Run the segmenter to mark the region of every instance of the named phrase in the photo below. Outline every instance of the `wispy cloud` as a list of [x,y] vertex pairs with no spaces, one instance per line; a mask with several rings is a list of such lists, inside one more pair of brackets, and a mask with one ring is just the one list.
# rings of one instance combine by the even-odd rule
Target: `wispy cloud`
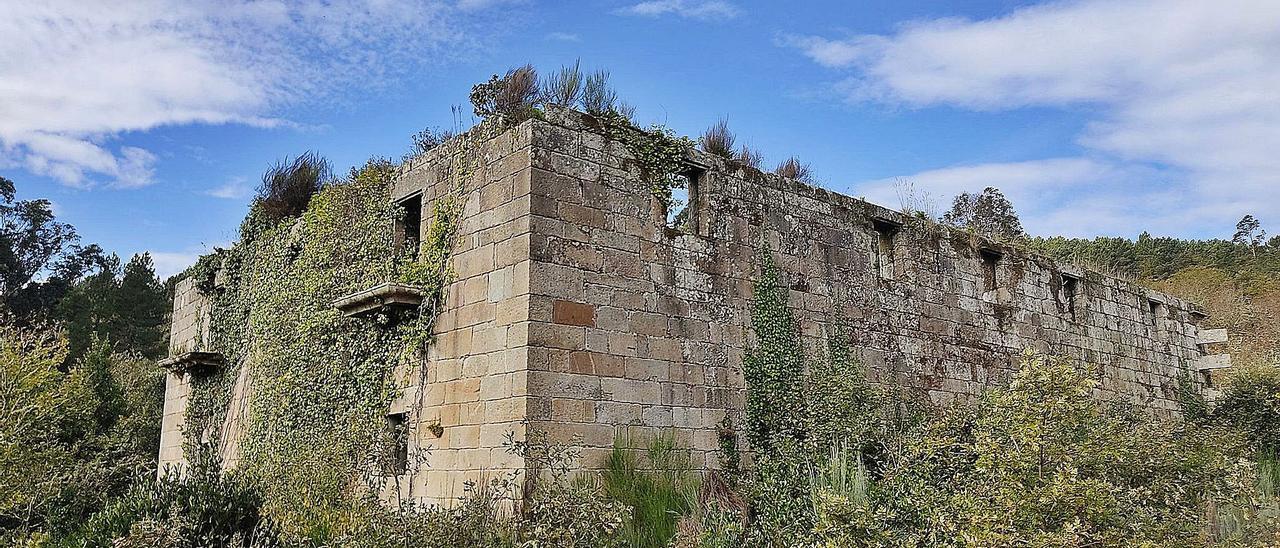
[[563,32],[552,32],[545,35],[548,40],[568,42],[580,42],[581,40],[578,34]]
[[208,3],[158,0],[118,3],[88,3],[69,0],[51,0],[43,2],[2,2],[0,10],[0,50],[0,138],[0,160],[81,188],[104,183],[118,187],[135,187],[153,183],[156,155],[143,149],[113,143],[119,134],[170,125],[239,123],[260,126],[280,125],[280,107],[331,97],[355,83],[375,82],[420,63],[474,47],[478,41],[471,27],[487,2],[472,0],[457,4],[434,0],[387,2],[372,0],[337,0],[321,4],[289,0]]
[[150,254],[152,258],[157,275],[163,280],[181,272],[195,263],[201,254],[197,253],[184,253],[151,251]]
[[[1028,230],[1034,234],[1085,236],[1101,233],[1130,233],[1135,229],[1177,229],[1177,222],[1137,225],[1152,222],[1143,210],[1155,206],[1153,201],[1133,201],[1131,191],[1125,185],[1135,180],[1166,179],[1168,175],[1154,168],[1119,164],[1096,158],[1061,157],[1019,162],[971,164],[922,171],[889,178],[858,183],[845,190],[849,193],[889,207],[903,206],[899,192],[901,184],[910,183],[916,191],[928,193],[939,213],[946,210],[955,196],[964,192],[975,192],[989,186],[999,188],[1014,204]],[[1156,192],[1147,198],[1154,200]]]
[[628,6],[619,10],[620,14],[654,17],[665,15],[675,15],[680,17],[709,20],[717,20],[730,19],[738,16],[741,12],[734,4],[721,0],[650,0]]
[[[941,19],[912,22],[891,35],[824,36],[786,36],[782,41],[821,65],[853,74],[832,87],[848,101],[885,103],[915,108],[943,105],[981,111],[1034,107],[1071,108],[1091,117],[1076,142],[1087,150],[1080,160],[1124,167],[1121,172],[1147,174],[1131,168],[1155,164],[1166,179],[1113,179],[1124,190],[1110,195],[1127,204],[1152,203],[1174,189],[1181,195],[1162,210],[1136,208],[1140,217],[1127,220],[1130,225],[1214,214],[1217,225],[1231,225],[1245,211],[1280,219],[1280,201],[1249,199],[1280,184],[1280,102],[1273,99],[1280,84],[1280,14],[1272,1],[1234,0],[1209,4],[1194,0],[1093,0],[1054,3],[1020,9],[1002,17],[984,20]],[[1054,170],[1043,170],[1039,176],[1053,178]],[[970,191],[985,185],[976,178]],[[1043,197],[1027,197],[1042,204]]]
[[241,200],[247,198],[252,194],[253,190],[252,186],[245,177],[233,177],[223,184],[217,187],[208,190],[203,193],[207,195],[218,198],[236,200]]

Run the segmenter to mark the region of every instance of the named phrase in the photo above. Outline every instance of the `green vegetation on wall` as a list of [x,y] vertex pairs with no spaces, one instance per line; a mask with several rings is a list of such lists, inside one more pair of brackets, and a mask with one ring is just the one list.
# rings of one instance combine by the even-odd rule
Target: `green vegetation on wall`
[[[408,247],[397,249],[394,226],[400,212],[389,196],[399,166],[383,161],[371,161],[343,181],[327,185],[313,195],[301,215],[246,235],[236,246],[203,260],[191,273],[213,301],[210,323],[213,349],[224,354],[230,366],[209,377],[193,379],[187,426],[187,450],[197,452],[221,442],[221,427],[240,368],[248,366],[251,391],[243,433],[239,467],[262,490],[266,511],[284,525],[282,534],[323,538],[352,525],[344,521],[363,502],[356,487],[381,477],[380,470],[372,470],[369,455],[380,450],[386,437],[384,416],[402,381],[395,373],[418,370],[416,361],[428,340],[449,279],[448,264],[460,211],[462,182],[472,169],[468,146],[451,159],[455,169],[446,194],[436,202],[419,255],[412,256]],[[425,289],[421,310],[397,322],[346,318],[331,305],[335,298],[390,281],[408,282]]]

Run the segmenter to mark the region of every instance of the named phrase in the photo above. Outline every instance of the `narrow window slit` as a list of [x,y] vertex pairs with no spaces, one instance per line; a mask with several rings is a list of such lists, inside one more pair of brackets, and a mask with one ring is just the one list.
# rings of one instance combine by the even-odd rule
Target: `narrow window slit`
[[1069,316],[1073,321],[1077,320],[1076,303],[1080,285],[1080,279],[1074,276],[1068,275],[1063,275],[1063,284],[1062,289],[1064,306]]
[[390,443],[387,467],[388,475],[401,475],[407,472],[408,458],[408,428],[407,413],[401,412],[386,415],[386,425]]
[[422,195],[420,193],[400,201],[396,203],[400,210],[395,227],[397,243],[411,252],[413,257],[417,257],[420,247],[422,223]]
[[872,219],[873,228],[876,234],[874,259],[876,270],[881,279],[893,279],[895,275],[895,238],[902,226],[891,221],[879,219]]
[[998,278],[998,265],[1004,255],[998,251],[984,248],[980,250],[984,280],[984,291],[994,291],[999,287]]
[[671,187],[671,198],[667,205],[667,209],[665,217],[666,227],[669,233],[686,233],[693,234],[698,232],[699,224],[698,214],[699,204],[699,185],[706,168],[693,164],[687,164],[684,170],[672,176]]

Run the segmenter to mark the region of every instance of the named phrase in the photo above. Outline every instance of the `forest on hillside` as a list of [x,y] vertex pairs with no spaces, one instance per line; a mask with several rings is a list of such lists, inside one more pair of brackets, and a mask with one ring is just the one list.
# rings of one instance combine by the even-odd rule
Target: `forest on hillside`
[[[125,261],[81,239],[73,227],[56,219],[48,200],[16,200],[15,183],[0,178],[0,544],[19,546],[113,547],[280,546],[438,547],[447,546],[1271,546],[1280,541],[1280,385],[1280,241],[1250,216],[1237,222],[1233,240],[1187,240],[1159,237],[1075,239],[1027,236],[1013,207],[996,188],[959,196],[938,221],[1154,286],[1205,305],[1211,326],[1228,327],[1237,367],[1216,403],[1187,390],[1180,417],[1162,418],[1093,398],[1090,372],[1051,356],[1027,355],[1012,385],[993,388],[977,400],[938,407],[916,396],[866,382],[847,339],[837,330],[823,349],[804,348],[786,298],[787,282],[764,247],[753,292],[751,327],[757,342],[740,364],[748,387],[746,408],[721,424],[719,470],[700,475],[674,439],[620,440],[601,473],[581,471],[576,451],[535,432],[508,442],[508,450],[535,465],[528,474],[498,474],[447,508],[375,500],[360,474],[377,462],[378,439],[360,429],[300,424],[331,443],[291,446],[289,431],[259,449],[294,448],[297,462],[350,462],[354,466],[289,466],[250,446],[245,465],[224,475],[215,457],[194,441],[189,472],[156,471],[164,375],[154,362],[165,354],[172,280],[160,281],[146,253]],[[350,227],[391,226],[386,199],[397,163],[381,158],[337,177],[322,157],[308,153],[268,169],[234,246],[203,259],[184,276],[208,277],[211,263],[254,269],[293,252],[309,276],[295,285],[234,275],[223,302],[255,325],[283,341],[280,352],[314,352],[312,332],[331,327],[310,303],[338,278],[329,255],[360,257],[372,245]],[[575,64],[541,79],[528,65],[478,84],[471,95],[476,114],[494,124],[514,124],[554,107],[580,108],[636,136],[630,145],[648,152],[655,197],[674,201],[677,161],[692,145],[758,170],[761,155],[736,143],[724,121],[695,141],[658,126],[639,129],[608,84],[607,72],[584,74]],[[388,268],[438,292],[446,281],[453,211],[444,205],[433,212],[421,254],[393,267],[367,259],[361,269]],[[306,402],[360,410],[376,407],[382,394],[326,388],[319,380],[359,381],[331,375],[327,361],[287,379],[306,387]],[[392,337],[359,333],[331,335],[342,344],[382,344],[396,352],[425,342],[432,318]],[[354,348],[359,366],[375,373],[395,363],[383,348]],[[449,134],[428,130],[415,136],[410,157],[440,144]],[[300,391],[281,390],[279,422],[291,425]],[[775,169],[781,175],[814,181],[814,174],[795,157]],[[268,366],[288,367],[288,354],[263,359]],[[296,251],[295,232],[315,238]],[[265,304],[244,302],[243,295],[264,297]]]

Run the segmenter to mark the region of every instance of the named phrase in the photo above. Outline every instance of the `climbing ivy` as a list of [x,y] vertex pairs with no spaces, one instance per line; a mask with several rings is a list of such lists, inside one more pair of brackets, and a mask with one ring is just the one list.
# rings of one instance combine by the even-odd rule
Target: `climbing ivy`
[[[470,143],[487,137],[483,130],[460,137],[460,144],[449,149],[450,180],[436,201],[418,254],[398,244],[393,231],[401,211],[391,200],[391,190],[400,167],[387,161],[371,161],[344,180],[316,192],[302,216],[271,226],[246,221],[249,230],[236,245],[203,258],[187,273],[213,304],[208,319],[211,348],[225,355],[228,366],[210,376],[193,378],[186,431],[188,450],[222,443],[222,428],[241,369],[247,367],[251,396],[245,405],[238,464],[264,493],[265,510],[282,524],[286,536],[324,540],[351,526],[361,495],[361,482],[386,437],[384,415],[406,379],[396,374],[417,371],[452,274],[447,265],[456,237],[465,179],[475,162]],[[336,298],[391,280],[422,287],[424,298],[419,312],[393,324],[345,317],[331,305]]]
[[688,156],[696,143],[686,136],[677,136],[673,130],[662,125],[655,124],[646,129],[639,128],[623,115],[613,110],[599,115],[606,128],[608,137],[622,141],[632,155],[640,169],[642,178],[649,185],[651,193],[669,207],[672,203],[672,188],[685,188],[688,181],[679,175],[685,168]]

